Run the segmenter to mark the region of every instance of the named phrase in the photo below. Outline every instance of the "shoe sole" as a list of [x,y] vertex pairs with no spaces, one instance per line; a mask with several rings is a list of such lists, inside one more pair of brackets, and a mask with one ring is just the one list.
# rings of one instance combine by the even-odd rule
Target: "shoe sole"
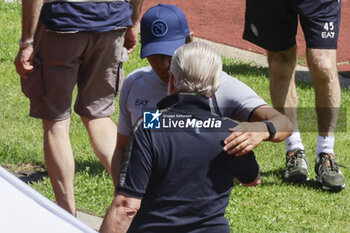
[[322,183],[322,189],[325,190],[330,191],[328,190],[333,190],[337,191],[341,190],[345,188],[346,184],[341,185],[337,186],[332,186],[332,187],[324,185],[322,181],[321,177],[316,177],[316,181],[320,183],[321,185]]

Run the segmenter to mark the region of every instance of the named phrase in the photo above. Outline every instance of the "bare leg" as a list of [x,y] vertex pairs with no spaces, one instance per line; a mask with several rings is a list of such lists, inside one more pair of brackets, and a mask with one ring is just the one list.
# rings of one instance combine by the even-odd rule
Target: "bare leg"
[[112,158],[116,148],[117,132],[117,128],[113,121],[109,117],[94,119],[90,119],[85,117],[81,117],[82,120],[88,132],[90,139],[91,144],[96,155],[111,176],[112,178],[111,172],[111,168]]
[[306,160],[306,157],[298,128],[297,117],[297,112],[298,100],[295,82],[295,73],[297,54],[296,45],[291,48],[283,51],[275,52],[268,51],[268,58],[270,74],[270,93],[273,106],[282,113],[286,115],[292,122],[294,126],[294,131],[292,135],[285,140],[286,148],[286,168],[284,176],[287,181],[296,182],[302,182],[308,180],[308,168]]
[[295,131],[298,127],[297,120],[297,109],[298,101],[295,84],[295,79],[296,57],[297,55],[296,50],[296,46],[295,46],[287,50],[275,52],[267,51],[269,67],[270,85],[270,94],[273,106],[282,113],[284,114],[293,122]]
[[337,70],[336,65],[336,50],[326,49],[311,49],[307,48],[306,52],[308,64],[313,82],[315,91],[315,100],[318,122],[318,128],[320,136],[333,136],[336,125],[337,118],[340,105],[341,94]]
[[69,134],[70,118],[60,121],[55,121],[43,120],[44,136],[44,149],[45,159],[46,165],[50,179],[52,184],[56,199],[58,205],[65,209],[72,214],[75,215],[74,187],[73,188],[74,170],[74,159],[70,141]]
[[335,162],[334,149],[334,132],[336,125],[340,105],[341,95],[336,64],[336,49],[313,49],[307,48],[306,52],[308,63],[314,86],[315,92],[315,101],[318,123],[318,128],[319,134],[316,147],[316,159],[315,163],[316,179],[318,181],[322,184],[322,188],[326,190],[342,190],[345,186],[345,178]]

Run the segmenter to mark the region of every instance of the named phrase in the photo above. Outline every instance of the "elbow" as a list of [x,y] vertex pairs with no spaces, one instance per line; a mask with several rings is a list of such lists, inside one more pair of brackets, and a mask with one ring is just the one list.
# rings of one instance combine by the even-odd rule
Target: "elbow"
[[115,205],[116,209],[119,209],[121,214],[126,218],[129,220],[132,220],[136,215],[137,214],[140,207],[140,200],[138,199],[133,198],[118,194],[117,193],[117,197],[116,197],[114,202],[112,203]]
[[288,137],[292,134],[294,130],[294,126],[292,122],[285,116],[284,115],[285,119],[285,128],[284,130],[285,134],[283,140],[280,141],[282,141]]
[[127,232],[130,225],[137,213],[140,207],[141,200],[119,194],[113,199],[113,200],[111,205],[105,217],[100,229],[100,232]]
[[236,181],[244,186],[248,186],[246,187],[253,186],[257,186],[261,184],[261,179],[260,172],[259,172],[254,181],[250,182],[251,183],[246,183],[242,182],[236,177],[234,178],[235,180]]
[[122,212],[125,217],[126,218],[127,218],[131,221],[133,220],[137,213],[139,209],[134,207],[125,206],[123,207],[122,208]]
[[260,173],[259,173],[254,181],[250,183],[244,184],[242,185],[247,186],[257,186],[261,184],[261,178]]
[[294,130],[294,126],[292,122],[286,117],[285,116],[286,120],[286,131],[289,137],[293,132]]
[[120,212],[124,218],[131,220],[135,217],[139,209],[139,206],[136,206],[131,203],[123,202],[122,203],[118,203],[120,204],[116,207],[120,210]]
[[284,115],[281,114],[280,119],[278,122],[278,127],[277,132],[275,138],[271,141],[278,143],[283,141],[293,133],[294,127],[293,123]]

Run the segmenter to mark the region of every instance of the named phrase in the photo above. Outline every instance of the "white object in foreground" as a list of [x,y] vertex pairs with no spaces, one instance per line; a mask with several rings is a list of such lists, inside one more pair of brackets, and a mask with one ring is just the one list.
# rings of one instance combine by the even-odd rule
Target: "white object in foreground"
[[60,233],[72,233],[79,232],[90,233],[88,232],[97,233],[88,226],[42,195],[0,166],[0,232],[15,233],[25,232]]

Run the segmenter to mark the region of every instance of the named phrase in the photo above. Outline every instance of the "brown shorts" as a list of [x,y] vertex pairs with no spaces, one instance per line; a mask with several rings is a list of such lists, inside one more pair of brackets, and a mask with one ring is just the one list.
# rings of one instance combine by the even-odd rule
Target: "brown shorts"
[[90,118],[99,118],[109,116],[115,111],[114,104],[115,98],[121,87],[124,76],[122,66],[122,62],[128,59],[126,49],[123,47],[125,30],[119,30],[102,33],[81,32],[71,33],[59,33],[46,30],[45,26],[41,24],[36,31],[34,49],[35,49],[34,68],[33,72],[29,74],[27,80],[21,80],[22,91],[30,100],[30,116],[50,120],[62,120],[70,117],[71,112],[72,94],[75,86],[77,83],[77,95],[74,108],[75,112],[82,116]]

